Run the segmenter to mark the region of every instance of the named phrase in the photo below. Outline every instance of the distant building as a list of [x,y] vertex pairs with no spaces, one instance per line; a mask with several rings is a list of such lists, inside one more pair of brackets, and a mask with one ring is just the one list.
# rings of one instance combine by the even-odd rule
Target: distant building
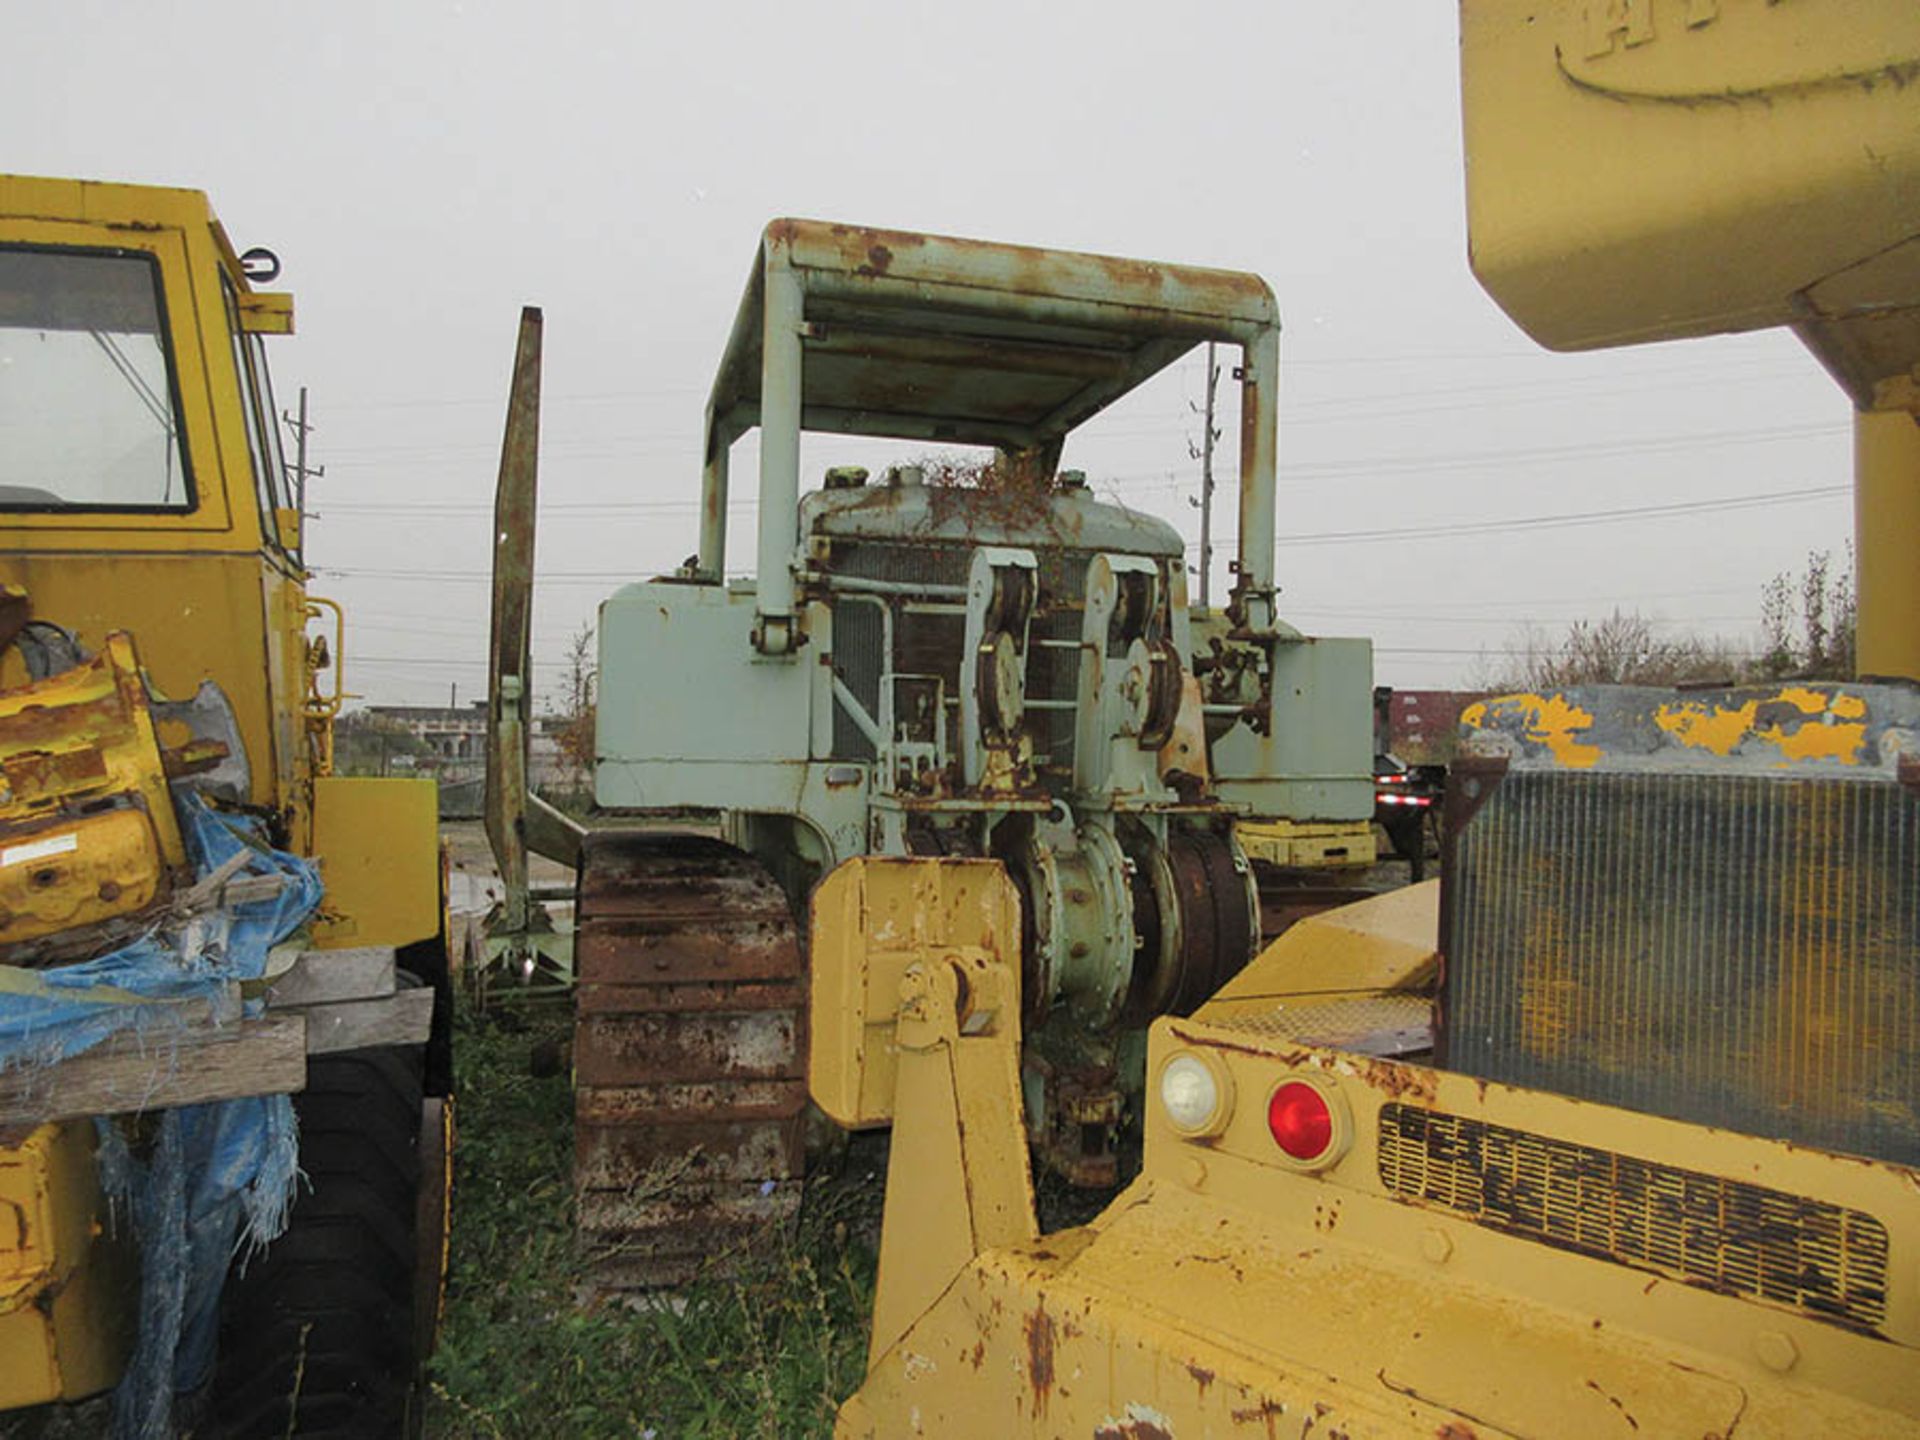
[[376,705],[367,707],[367,714],[396,726],[426,746],[437,759],[450,762],[476,761],[484,765],[487,721],[486,701],[477,701],[463,707]]
[[[448,784],[484,776],[486,751],[487,702],[477,701],[462,707],[383,705],[368,706],[363,713],[401,730],[428,748],[429,756],[404,757],[416,771],[428,771]],[[536,788],[577,783],[558,741],[558,733],[565,723],[563,716],[536,716],[529,746],[529,782]]]

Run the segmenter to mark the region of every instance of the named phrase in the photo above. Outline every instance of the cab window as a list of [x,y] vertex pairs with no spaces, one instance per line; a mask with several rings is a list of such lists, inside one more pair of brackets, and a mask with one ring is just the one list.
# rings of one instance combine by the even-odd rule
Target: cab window
[[178,390],[168,349],[160,269],[154,256],[140,251],[84,251],[0,244],[0,510],[191,510],[195,494],[182,435]]
[[241,324],[237,294],[229,278],[223,272],[222,281],[234,363],[239,385],[264,539],[272,546],[281,546],[274,512],[292,505],[265,356],[259,336],[245,334]]

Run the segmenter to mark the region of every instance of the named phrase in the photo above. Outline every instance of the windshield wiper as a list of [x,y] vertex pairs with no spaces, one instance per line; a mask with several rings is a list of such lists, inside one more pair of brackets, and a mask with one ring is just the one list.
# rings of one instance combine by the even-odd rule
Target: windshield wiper
[[123,351],[114,337],[98,330],[89,330],[90,334],[160,426],[166,438],[166,473],[162,504],[171,502],[172,468],[176,436],[171,406],[155,391]]

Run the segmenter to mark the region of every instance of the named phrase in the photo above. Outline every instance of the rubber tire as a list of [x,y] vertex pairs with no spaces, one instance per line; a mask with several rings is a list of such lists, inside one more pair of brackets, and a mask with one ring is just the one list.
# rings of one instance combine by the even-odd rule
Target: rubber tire
[[384,1440],[417,1432],[418,1405],[413,1323],[416,1213],[424,1061],[420,1047],[389,1047],[310,1058],[307,1089],[294,1097],[300,1132],[300,1164],[312,1188],[303,1182],[285,1234],[229,1277],[223,1301],[221,1342],[208,1416],[198,1435],[244,1440],[292,1435],[321,1440]]

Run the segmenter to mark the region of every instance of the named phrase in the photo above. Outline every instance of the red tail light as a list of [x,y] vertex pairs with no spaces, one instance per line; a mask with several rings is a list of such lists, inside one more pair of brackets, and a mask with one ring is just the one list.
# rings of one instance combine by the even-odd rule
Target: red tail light
[[1296,1161],[1310,1162],[1323,1156],[1332,1148],[1334,1137],[1334,1118],[1328,1099],[1318,1087],[1302,1081],[1289,1081],[1281,1084],[1272,1095],[1268,1110],[1269,1129],[1276,1143],[1285,1154]]

